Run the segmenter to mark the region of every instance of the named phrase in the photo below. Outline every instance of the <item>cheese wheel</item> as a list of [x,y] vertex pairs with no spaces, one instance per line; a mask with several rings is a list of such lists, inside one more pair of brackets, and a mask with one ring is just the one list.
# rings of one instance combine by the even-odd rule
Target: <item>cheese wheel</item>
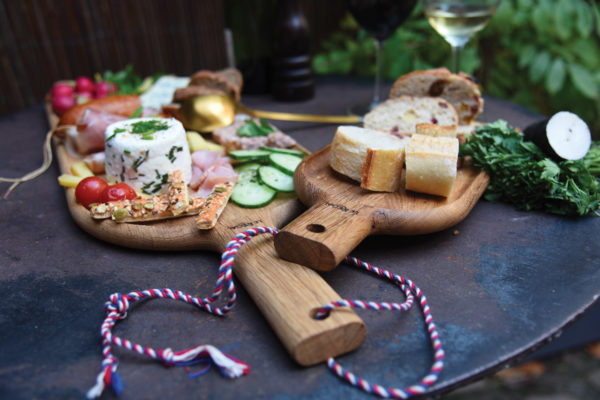
[[405,186],[407,190],[423,193],[447,197],[451,194],[457,173],[457,164],[459,145],[457,138],[441,137],[436,137],[414,134],[405,149],[406,178]]
[[168,175],[175,170],[181,170],[182,178],[186,185],[190,182],[192,174],[191,157],[184,127],[178,120],[162,118],[139,118],[120,121],[108,126],[105,132],[105,164],[106,178],[109,183],[124,182],[128,184],[133,188],[146,194],[159,194],[166,193],[168,189]]
[[[336,171],[356,181],[361,182],[361,174],[364,164],[367,159],[367,149],[378,150],[378,149],[397,150],[399,155],[401,155],[409,138],[400,138],[384,132],[367,129],[354,126],[339,126],[337,130],[331,145],[330,156],[330,166]],[[375,176],[371,179],[377,179]]]

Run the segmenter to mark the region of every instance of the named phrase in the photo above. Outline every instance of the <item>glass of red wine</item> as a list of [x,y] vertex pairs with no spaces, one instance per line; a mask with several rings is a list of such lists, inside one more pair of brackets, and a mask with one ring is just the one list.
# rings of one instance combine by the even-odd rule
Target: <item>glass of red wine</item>
[[372,101],[369,103],[353,105],[349,110],[351,114],[362,116],[367,113],[381,102],[381,84],[383,65],[383,49],[385,45],[385,41],[410,15],[418,0],[346,0],[346,5],[352,15],[360,26],[368,32],[374,39],[375,45],[376,63],[374,93]]

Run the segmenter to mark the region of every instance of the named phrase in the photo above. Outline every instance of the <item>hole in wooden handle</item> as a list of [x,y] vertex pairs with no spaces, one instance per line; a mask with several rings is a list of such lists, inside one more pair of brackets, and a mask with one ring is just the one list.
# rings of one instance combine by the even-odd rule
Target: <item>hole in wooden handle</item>
[[319,308],[315,308],[311,310],[310,311],[310,315],[311,319],[313,319],[317,321],[321,321],[326,319],[329,318],[330,314],[331,314],[331,310],[328,310],[324,315],[319,318],[315,318],[318,312],[321,308],[320,306]]
[[317,224],[310,224],[306,226],[306,228],[307,230],[314,233],[322,233],[326,231],[326,229],[323,225]]

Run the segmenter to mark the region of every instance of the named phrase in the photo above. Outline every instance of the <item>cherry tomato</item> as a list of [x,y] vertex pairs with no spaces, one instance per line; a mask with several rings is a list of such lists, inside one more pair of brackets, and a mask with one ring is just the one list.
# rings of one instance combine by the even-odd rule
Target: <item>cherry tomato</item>
[[104,180],[98,177],[94,176],[95,177],[88,177],[79,182],[75,190],[75,195],[78,202],[86,207],[93,203],[97,203],[101,201],[101,195],[108,185]]
[[131,188],[128,184],[124,183],[119,183],[108,186],[104,189],[100,197],[100,202],[106,202],[125,199],[129,199],[130,200],[135,198],[138,196],[134,189]]

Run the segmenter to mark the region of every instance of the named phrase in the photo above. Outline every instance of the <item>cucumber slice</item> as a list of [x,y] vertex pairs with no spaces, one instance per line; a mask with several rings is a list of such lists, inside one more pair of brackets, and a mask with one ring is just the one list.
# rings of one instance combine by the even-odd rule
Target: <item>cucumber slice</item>
[[235,169],[238,174],[238,182],[252,180],[256,180],[257,176],[257,172],[258,168],[262,166],[262,164],[251,162],[243,164],[239,167],[235,168]]
[[267,151],[263,150],[233,150],[227,154],[233,159],[239,161],[244,161],[257,160],[266,159],[271,153]]
[[289,175],[294,175],[295,170],[302,160],[302,158],[288,154],[274,153],[269,154],[269,160],[272,165]]
[[261,182],[270,188],[280,192],[294,192],[294,184],[293,177],[285,173],[274,167],[270,166],[261,166],[258,170],[258,176]]
[[299,157],[304,157],[305,153],[302,151],[294,149],[280,148],[268,147],[262,146],[258,149],[273,153],[277,153],[284,154],[293,155]]
[[271,202],[276,195],[277,192],[265,185],[251,181],[245,181],[241,182],[238,182],[235,186],[231,196],[231,201],[242,207],[249,208],[255,208],[264,206]]
[[253,162],[247,162],[249,163],[244,163],[239,165],[235,168],[238,173],[247,170],[257,170],[260,166],[264,165],[259,163]]
[[258,181],[257,169],[247,169],[239,172],[238,173],[238,183],[253,181],[256,182]]

